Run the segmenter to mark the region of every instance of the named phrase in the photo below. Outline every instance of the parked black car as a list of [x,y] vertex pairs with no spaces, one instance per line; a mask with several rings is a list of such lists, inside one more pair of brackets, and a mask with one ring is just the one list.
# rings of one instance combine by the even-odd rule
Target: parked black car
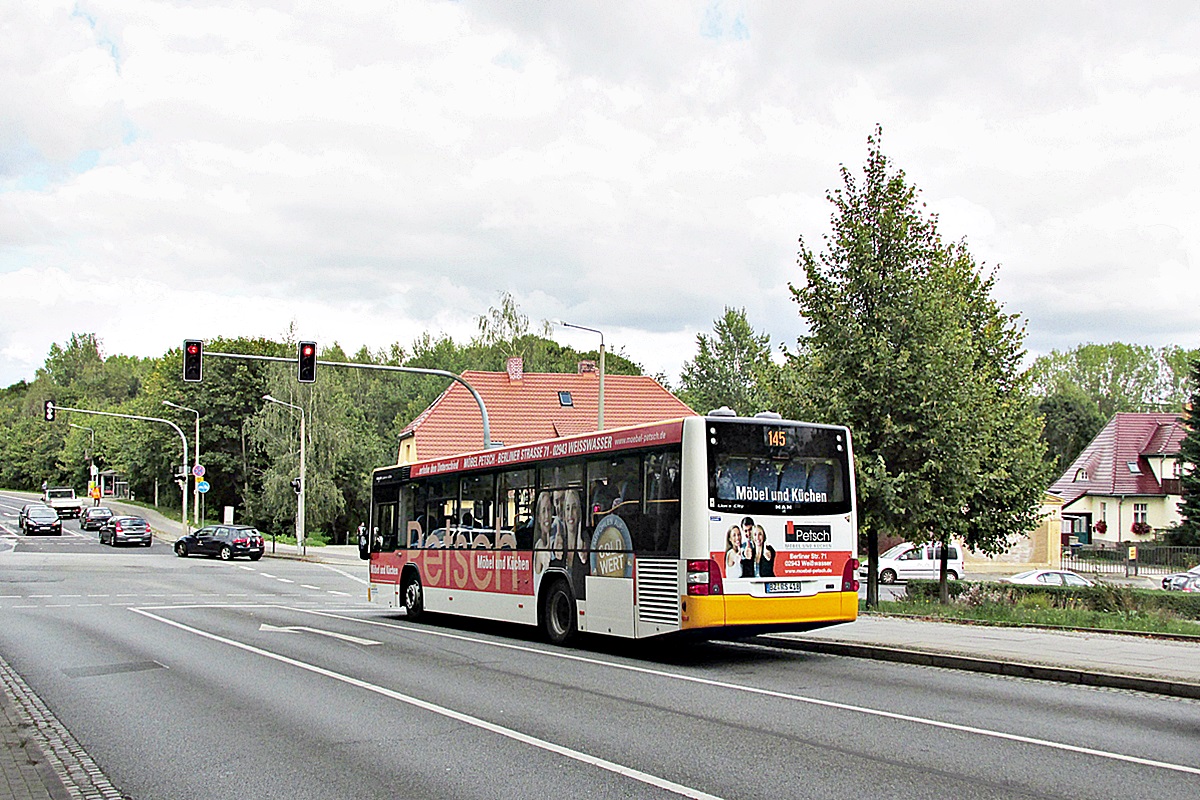
[[204,555],[218,557],[223,560],[229,560],[238,556],[247,556],[253,561],[259,560],[265,552],[264,539],[260,532],[251,526],[233,525],[210,525],[181,537],[175,544],[175,552],[180,557],[186,557],[190,555]]
[[24,515],[22,525],[25,534],[30,535],[42,533],[62,536],[62,523],[56,510],[41,504],[27,506],[23,511]]
[[106,507],[100,506],[86,508],[82,513],[80,519],[80,526],[81,530],[100,530],[108,520],[114,516],[112,510]]
[[1183,589],[1185,583],[1191,578],[1200,576],[1200,564],[1193,567],[1185,572],[1171,574],[1163,577],[1161,585],[1164,590],[1179,590]]
[[146,547],[150,547],[152,543],[152,531],[147,521],[143,518],[130,516],[113,516],[104,523],[99,532],[99,540],[101,544],[107,543],[114,547],[120,543],[133,544],[140,544]]

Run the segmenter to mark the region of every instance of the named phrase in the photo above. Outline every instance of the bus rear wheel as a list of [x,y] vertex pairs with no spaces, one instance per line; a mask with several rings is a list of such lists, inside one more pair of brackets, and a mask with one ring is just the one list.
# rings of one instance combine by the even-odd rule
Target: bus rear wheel
[[420,578],[415,572],[410,572],[404,582],[402,589],[402,596],[407,618],[412,621],[416,621],[423,615],[423,593]]
[[564,645],[570,642],[577,634],[575,600],[565,580],[555,580],[544,595],[541,618],[542,628],[547,640],[556,645]]

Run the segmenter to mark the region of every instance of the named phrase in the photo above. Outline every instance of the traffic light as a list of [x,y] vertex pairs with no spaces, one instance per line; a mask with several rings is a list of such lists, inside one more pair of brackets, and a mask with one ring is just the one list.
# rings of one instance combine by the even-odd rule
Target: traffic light
[[203,344],[201,340],[185,340],[183,351],[183,381],[188,382],[200,382],[202,378],[202,364]]
[[315,342],[305,341],[298,344],[298,380],[302,383],[311,383],[315,382],[315,377],[317,346]]
[[291,485],[296,494],[299,495],[301,492],[301,480],[298,476],[291,481]]
[[53,400],[46,400],[44,404],[45,421],[55,421],[55,411],[56,409]]

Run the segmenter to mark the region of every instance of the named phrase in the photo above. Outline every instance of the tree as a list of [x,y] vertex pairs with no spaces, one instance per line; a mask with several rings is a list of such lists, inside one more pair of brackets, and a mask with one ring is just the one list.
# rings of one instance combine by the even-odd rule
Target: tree
[[1052,475],[1061,475],[1064,471],[1101,430],[1107,421],[1093,399],[1075,384],[1066,381],[1051,394],[1042,398],[1038,404],[1038,412],[1044,419],[1041,437],[1046,444],[1048,463]]
[[1064,352],[1055,350],[1035,360],[1032,370],[1034,384],[1039,394],[1046,398],[1069,384],[1076,386],[1093,400],[1105,422],[1118,412],[1144,412],[1179,408],[1186,394],[1188,366],[1200,353],[1177,347],[1156,348],[1114,342],[1107,344],[1085,344]]
[[1182,518],[1181,523],[1171,536],[1172,544],[1189,545],[1200,544],[1200,356],[1192,362],[1191,381],[1191,391],[1184,417],[1187,433],[1181,444],[1180,460],[1182,464],[1181,479],[1182,499],[1178,506]]
[[723,316],[714,322],[713,335],[697,334],[697,356],[684,364],[681,373],[680,399],[694,409],[702,412],[726,405],[744,417],[768,409],[771,402],[765,386],[770,381],[774,366],[771,360],[770,335],[756,333],[747,320],[745,310],[726,307]]
[[793,410],[818,420],[848,424],[855,441],[861,524],[866,534],[870,569],[868,604],[877,603],[878,536],[887,533],[918,542],[959,538],[970,548],[992,553],[1005,547],[1010,535],[1034,528],[1046,476],[1027,376],[1020,371],[1024,330],[991,298],[995,274],[984,274],[962,243],[946,245],[938,234],[936,217],[927,213],[902,171],[894,170],[881,148],[881,128],[868,138],[868,157],[862,184],[843,166],[841,188],[826,195],[835,208],[825,250],[818,258],[800,239],[799,265],[805,270],[805,285],[790,287],[808,328],[780,381],[796,400]]

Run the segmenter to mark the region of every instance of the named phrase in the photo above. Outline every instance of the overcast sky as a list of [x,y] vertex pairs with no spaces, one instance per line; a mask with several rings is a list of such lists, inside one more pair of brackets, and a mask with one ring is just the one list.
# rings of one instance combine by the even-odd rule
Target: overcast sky
[[[787,284],[800,281],[797,239],[819,250],[832,213],[825,192],[840,186],[839,165],[861,171],[873,127],[883,125],[883,150],[917,187],[947,239],[964,239],[979,263],[999,267],[997,297],[1028,322],[1027,348],[1035,355],[1092,341],[1200,347],[1200,279],[1194,262],[1200,237],[1200,4],[1189,2],[628,2],[325,2],[109,0],[8,0],[0,9],[0,387],[34,376],[53,342],[65,343],[73,332],[96,332],[106,353],[157,356],[189,337],[294,335],[355,350],[408,344],[425,331],[467,341],[476,320],[509,291],[531,321],[562,319],[605,331],[606,344],[672,381],[725,306],[745,307],[751,324],[778,343],[793,343],[803,329]],[[581,349],[596,348],[596,335],[559,328],[553,337]]]

